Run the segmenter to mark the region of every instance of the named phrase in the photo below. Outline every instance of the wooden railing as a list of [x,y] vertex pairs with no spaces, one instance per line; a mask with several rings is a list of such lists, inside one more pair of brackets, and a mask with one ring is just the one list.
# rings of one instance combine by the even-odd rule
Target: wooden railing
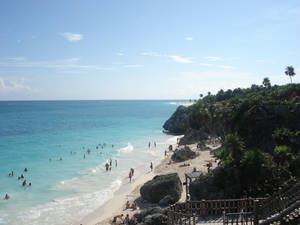
[[206,200],[180,203],[170,206],[168,213],[168,225],[193,225],[202,219],[212,216],[217,216],[222,217],[223,224],[248,224],[253,225],[263,224],[263,225],[282,220],[287,214],[300,206],[300,183],[294,185],[289,189],[284,191],[280,191],[268,198],[263,198],[255,199],[251,198],[241,199]]
[[298,207],[299,207],[300,197],[300,184],[298,183],[289,189],[285,191],[280,191],[271,197],[261,202],[258,206],[258,211],[257,213],[258,219],[262,221],[261,224],[269,224],[268,220],[269,221],[276,221],[280,220],[286,215],[290,212]]
[[213,200],[192,201],[190,202],[180,203],[170,206],[169,210],[168,219],[168,224],[172,225],[177,224],[181,225],[184,224],[195,224],[199,219],[204,218],[211,216],[217,216],[224,217],[224,213],[228,217],[228,221],[232,218],[233,214],[238,214],[242,211],[244,214],[244,216],[252,215],[254,210],[254,199],[250,198],[245,199],[235,199]]

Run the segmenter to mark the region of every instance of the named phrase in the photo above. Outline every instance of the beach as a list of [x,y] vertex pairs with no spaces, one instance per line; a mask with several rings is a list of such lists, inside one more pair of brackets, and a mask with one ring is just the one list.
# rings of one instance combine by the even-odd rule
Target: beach
[[[185,173],[192,172],[194,168],[205,173],[207,172],[206,164],[210,161],[214,161],[213,153],[212,155],[211,150],[218,149],[221,146],[217,144],[213,145],[210,143],[205,146],[210,148],[210,150],[198,149],[197,148],[197,144],[188,145],[189,148],[197,153],[197,157],[180,163],[173,163],[169,164],[171,158],[172,152],[168,152],[167,156],[166,156],[156,165],[154,165],[154,169],[152,173],[149,167],[149,172],[142,174],[134,179],[130,184],[127,178],[127,182],[115,193],[113,198],[100,207],[92,213],[86,216],[82,220],[73,224],[92,225],[104,225],[111,224],[112,218],[117,215],[124,214],[124,217],[127,213],[130,216],[150,206],[154,206],[154,204],[146,203],[141,201],[140,196],[140,189],[142,185],[153,178],[154,176],[159,175],[171,173],[178,173],[182,183],[185,181]],[[127,201],[131,202],[136,202],[138,207],[137,210],[125,209],[125,205]],[[185,186],[183,186],[183,190],[180,201],[181,202],[185,201],[186,197]],[[173,149],[178,148],[177,143],[173,144]],[[214,162],[212,168],[216,167],[217,163]],[[183,166],[188,165],[190,166]]]

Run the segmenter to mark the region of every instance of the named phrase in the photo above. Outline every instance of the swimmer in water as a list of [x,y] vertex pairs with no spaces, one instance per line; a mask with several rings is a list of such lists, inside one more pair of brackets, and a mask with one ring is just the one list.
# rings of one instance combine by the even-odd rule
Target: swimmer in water
[[22,186],[26,186],[26,180],[24,180],[22,184]]
[[4,198],[5,200],[9,200],[10,196],[6,193],[5,197]]
[[24,172],[28,172],[28,169],[26,168],[25,167]]

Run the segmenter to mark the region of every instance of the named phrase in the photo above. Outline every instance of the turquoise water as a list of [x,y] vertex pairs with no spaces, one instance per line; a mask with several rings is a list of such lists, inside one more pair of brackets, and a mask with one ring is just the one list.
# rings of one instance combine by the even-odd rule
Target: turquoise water
[[[121,186],[131,167],[136,168],[143,165],[141,173],[147,171],[149,162],[161,158],[171,136],[162,133],[162,124],[174,111],[176,106],[167,101],[34,101],[32,102],[0,102],[0,224],[50,224],[54,225],[69,224],[80,219],[87,214],[91,212],[113,196],[113,192]],[[111,159],[113,160],[112,172],[105,172],[105,163]],[[23,180],[17,180],[22,173],[28,183],[32,182],[32,186],[22,187]],[[10,200],[3,200],[5,193],[10,195]],[[15,171],[13,177],[7,176],[11,171]],[[151,148],[147,148],[150,140]],[[24,172],[24,168],[28,168],[28,172]],[[152,144],[155,140],[157,147]],[[117,168],[114,159],[118,162]]]

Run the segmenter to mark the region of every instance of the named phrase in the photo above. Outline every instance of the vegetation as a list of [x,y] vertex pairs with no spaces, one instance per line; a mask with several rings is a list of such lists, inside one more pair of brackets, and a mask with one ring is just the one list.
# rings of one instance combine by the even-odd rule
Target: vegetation
[[[210,93],[197,101],[195,104],[189,107],[189,119],[192,129],[202,130],[212,135],[221,137],[222,143],[222,149],[217,156],[220,161],[218,172],[214,171],[205,177],[206,181],[209,177],[215,185],[214,191],[227,189],[229,180],[235,183],[230,183],[240,187],[229,197],[258,196],[264,196],[300,178],[300,97],[300,84],[290,84],[282,86],[274,85],[272,87],[269,79],[265,78],[262,85],[253,85],[249,88],[242,89],[238,88],[231,90],[221,90],[215,95]],[[288,66],[286,74],[291,78],[293,69]]]
[[292,76],[296,75],[294,71],[294,70],[293,66],[288,66],[287,68],[286,66],[285,74],[290,77],[291,82],[292,84]]

